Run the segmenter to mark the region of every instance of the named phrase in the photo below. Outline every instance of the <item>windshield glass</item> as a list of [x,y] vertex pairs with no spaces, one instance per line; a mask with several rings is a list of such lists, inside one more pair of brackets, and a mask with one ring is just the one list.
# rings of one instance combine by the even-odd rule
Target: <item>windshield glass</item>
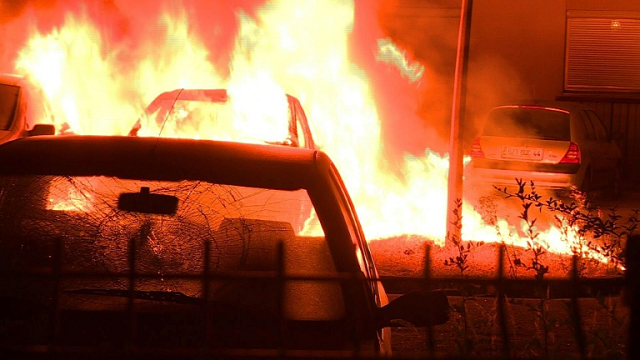
[[19,91],[20,87],[4,84],[0,84],[0,130],[8,130],[11,126],[14,116],[16,109],[18,99]]
[[186,93],[178,99],[168,98],[158,99],[146,110],[140,135],[147,136],[155,136],[159,134],[165,137],[199,138],[226,141],[234,141],[250,143],[271,143],[291,145],[297,143],[296,134],[289,132],[291,116],[286,98],[282,102],[271,99],[264,99],[257,101],[235,97],[219,98],[212,98]]
[[[340,321],[346,314],[341,287],[337,281],[285,280],[283,289],[273,280],[279,268],[278,244],[283,243],[284,276],[337,276],[335,264],[321,226],[312,227],[316,213],[306,190],[287,191],[216,184],[199,181],[170,182],[127,180],[110,177],[40,177],[0,178],[0,271],[68,274],[60,279],[11,276],[0,278],[0,298],[22,298],[50,305],[53,298],[62,309],[93,311],[124,311],[132,296],[139,309],[156,310],[146,303],[164,302],[163,310],[206,302],[212,304],[211,316],[253,317],[279,324],[274,319],[281,315],[292,321]],[[118,196],[123,193],[136,193],[148,187],[150,193],[177,197],[179,201],[175,216],[132,212],[118,209]],[[230,277],[229,274],[246,274],[247,278]],[[11,333],[1,325],[0,332]]]
[[570,121],[569,114],[565,112],[534,107],[501,107],[492,110],[488,116],[483,131],[483,135],[488,136],[501,136],[565,141],[570,140]]

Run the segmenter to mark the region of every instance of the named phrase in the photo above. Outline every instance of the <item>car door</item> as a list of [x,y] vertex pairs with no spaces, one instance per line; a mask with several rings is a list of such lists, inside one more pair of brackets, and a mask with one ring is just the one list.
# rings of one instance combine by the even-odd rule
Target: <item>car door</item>
[[620,157],[620,152],[615,142],[611,141],[600,119],[595,112],[590,109],[585,112],[588,117],[588,120],[593,128],[595,136],[595,148],[591,155],[595,164],[598,166],[594,168],[594,181],[601,186],[606,186],[610,184],[618,169]]
[[584,176],[588,178],[590,188],[599,186],[598,182],[602,178],[597,174],[601,173],[604,165],[602,162],[602,157],[598,156],[598,143],[594,127],[586,111],[587,110],[580,110],[577,117],[577,121],[582,130],[576,133],[583,133],[578,138],[574,139],[579,145],[581,153],[582,163],[585,172]]

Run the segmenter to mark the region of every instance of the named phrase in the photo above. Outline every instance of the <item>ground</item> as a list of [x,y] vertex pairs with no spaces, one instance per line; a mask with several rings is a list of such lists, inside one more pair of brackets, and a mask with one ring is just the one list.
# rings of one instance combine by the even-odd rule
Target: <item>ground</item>
[[[460,267],[445,264],[451,263],[450,259],[459,255],[455,248],[437,246],[423,237],[415,236],[401,236],[386,239],[370,241],[369,245],[381,276],[395,276],[418,277],[424,277],[425,249],[430,246],[430,274],[434,277],[460,277]],[[465,275],[472,277],[494,277],[498,275],[499,245],[495,243],[472,243],[466,262],[469,268],[465,270]],[[532,250],[508,246],[504,268],[505,276],[520,278],[532,278],[536,272],[532,270],[528,270],[521,266],[514,266],[513,260],[516,255],[524,265],[532,265]],[[565,278],[571,275],[571,256],[547,253],[540,257],[540,262],[550,268],[545,276],[551,278]],[[603,277],[621,275],[620,271],[597,261],[583,260],[580,267],[581,275],[585,277]]]

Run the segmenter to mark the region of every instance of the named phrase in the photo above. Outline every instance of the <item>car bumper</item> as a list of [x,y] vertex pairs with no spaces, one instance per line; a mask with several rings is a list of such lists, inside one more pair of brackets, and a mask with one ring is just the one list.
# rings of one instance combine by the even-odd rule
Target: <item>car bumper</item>
[[530,185],[531,180],[536,188],[564,190],[576,187],[580,184],[580,178],[579,174],[570,174],[554,172],[523,171],[515,170],[491,169],[470,167],[465,174],[465,182],[472,184],[489,184],[501,187],[508,187],[517,186],[517,179],[521,179]]

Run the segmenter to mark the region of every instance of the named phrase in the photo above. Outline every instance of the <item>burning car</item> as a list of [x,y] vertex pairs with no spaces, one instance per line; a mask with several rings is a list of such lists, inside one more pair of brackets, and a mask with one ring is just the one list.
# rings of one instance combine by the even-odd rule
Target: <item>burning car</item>
[[0,334],[0,353],[24,356],[44,351],[54,353],[56,358],[82,358],[97,354],[203,356],[247,355],[294,354],[309,350],[322,358],[354,350],[359,354],[390,354],[390,326],[401,326],[398,318],[418,326],[442,324],[448,320],[448,299],[443,291],[422,291],[405,294],[389,302],[349,195],[333,162],[321,151],[287,147],[203,140],[118,136],[114,137],[70,135],[19,139],[0,146]]
[[307,118],[299,100],[290,94],[232,94],[226,89],[177,89],[161,93],[151,102],[129,132],[131,136],[145,135],[150,136],[191,137],[202,137],[207,139],[256,143],[266,143],[314,149],[315,145]]
[[53,124],[53,113],[45,93],[39,85],[22,76],[10,74],[0,74],[0,143],[23,137],[41,135],[54,134],[56,130]]
[[495,107],[488,113],[482,131],[474,140],[471,149],[471,159],[466,179],[473,183],[489,183],[500,186],[516,184],[515,179],[534,182],[536,187],[560,190],[565,193],[573,188],[590,195],[595,191],[606,190],[616,197],[619,191],[621,158],[621,151],[595,112],[577,103],[554,101],[541,102],[537,101]]

